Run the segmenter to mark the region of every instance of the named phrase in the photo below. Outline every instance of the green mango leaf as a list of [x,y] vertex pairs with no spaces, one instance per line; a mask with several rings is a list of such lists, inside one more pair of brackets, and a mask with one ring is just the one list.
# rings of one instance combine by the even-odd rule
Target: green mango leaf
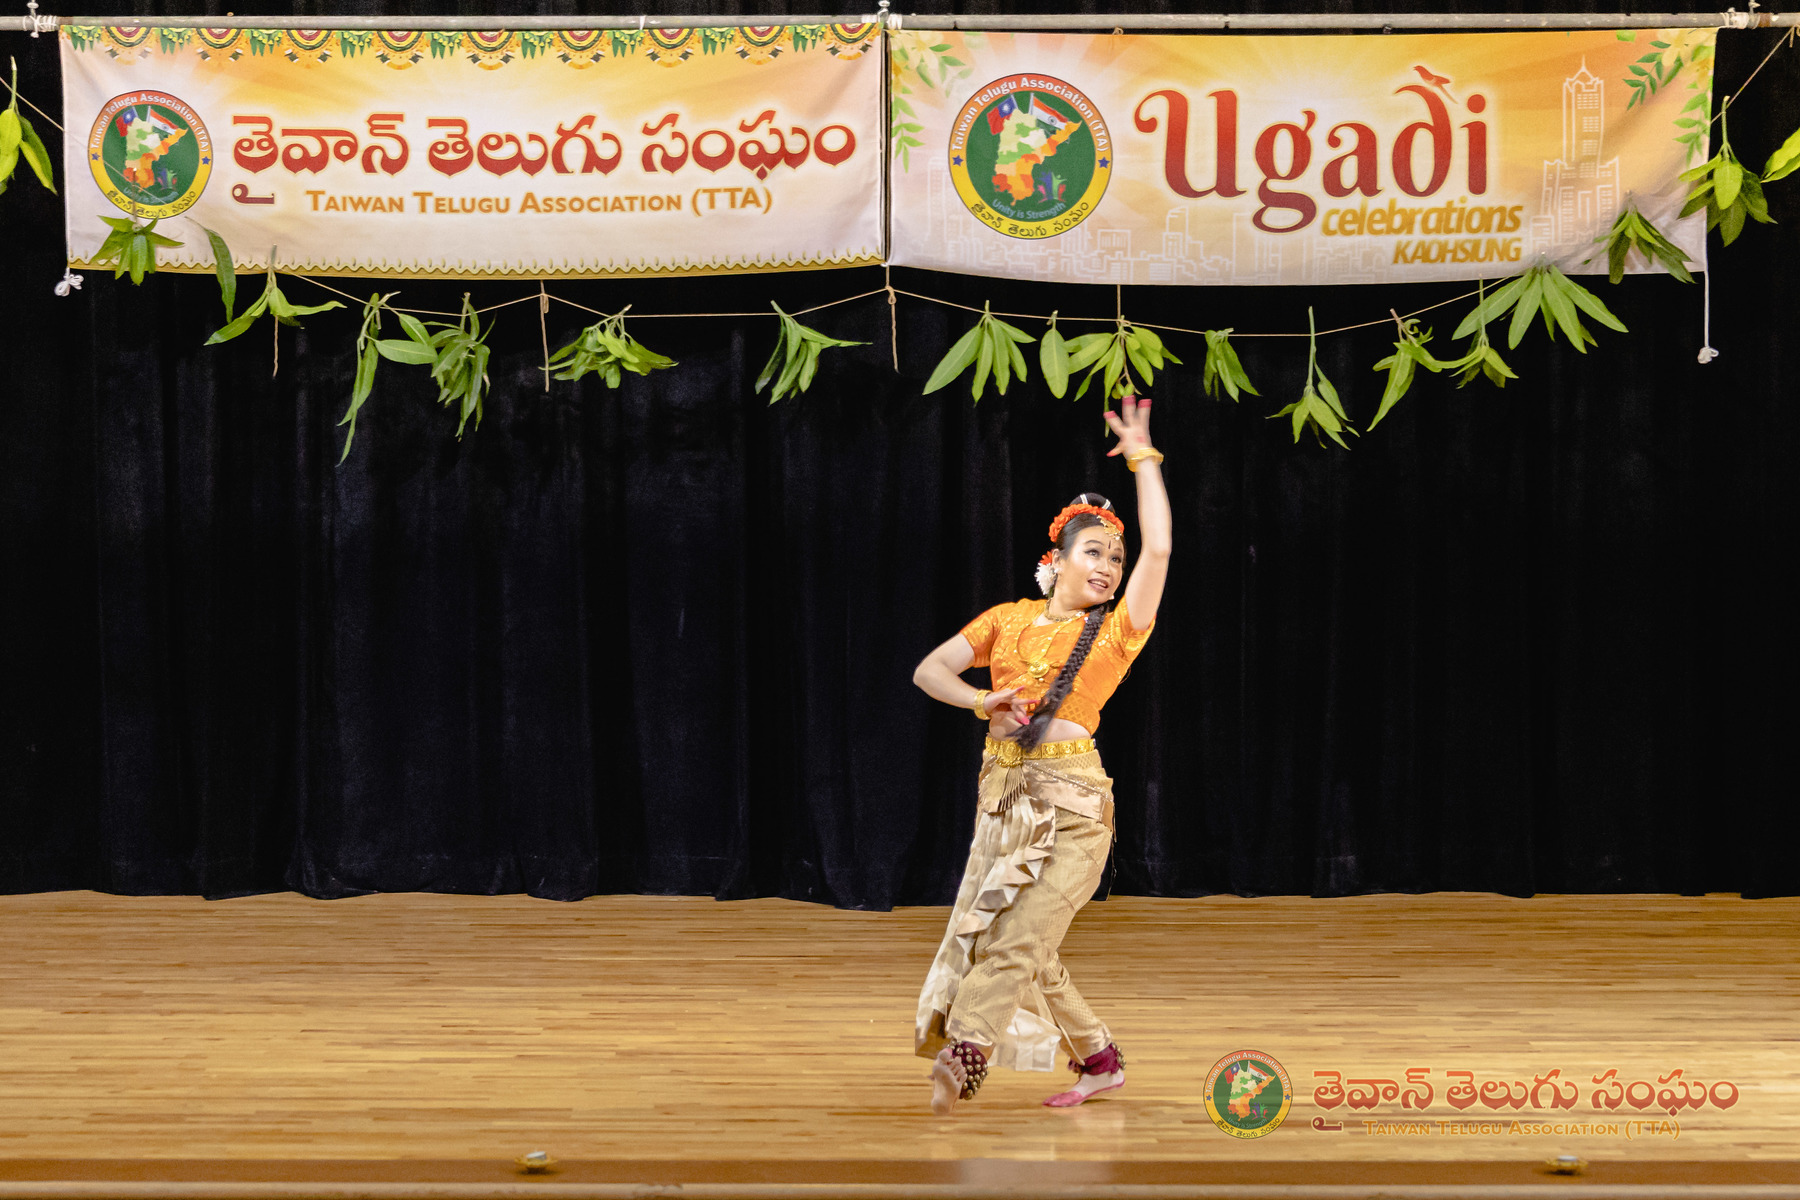
[[784,318],[775,347],[753,386],[753,393],[760,393],[775,377],[779,365],[783,365],[792,355],[788,325],[792,322]]
[[924,388],[922,394],[930,394],[946,386],[977,359],[979,344],[985,341],[981,325],[977,324],[961,337],[942,358]]
[[992,359],[997,391],[1004,396],[1011,378],[1011,356],[1007,350],[1012,344],[1008,336],[998,329],[996,323],[988,327],[988,340],[993,343]]
[[1716,223],[1720,230],[1723,243],[1728,246],[1733,243],[1742,231],[1748,214],[1748,206],[1740,201],[1722,209]]
[[1111,334],[1103,333],[1094,333],[1080,336],[1068,343],[1070,358],[1070,371],[1088,370],[1093,367],[1111,346],[1113,338]]
[[1618,332],[1627,332],[1627,328],[1594,293],[1557,271],[1561,290],[1575,306],[1602,324]]
[[233,318],[236,293],[236,278],[235,267],[231,251],[221,235],[209,228],[202,226],[203,231],[207,235],[214,259],[215,274],[220,286],[222,300],[228,322]]
[[1527,282],[1527,274],[1522,274],[1513,278],[1480,301],[1458,326],[1452,336],[1457,339],[1468,336],[1476,330],[1501,316],[1515,303]]
[[1532,319],[1536,315],[1541,302],[1543,286],[1543,273],[1534,267],[1523,277],[1525,281],[1516,301],[1508,333],[1508,348],[1517,348]]
[[1761,174],[1762,182],[1773,182],[1783,178],[1800,168],[1800,129],[1797,129],[1786,141],[1771,154]]
[[209,337],[205,345],[216,345],[232,339],[247,331],[257,318],[267,311],[269,300],[266,292],[254,304]]
[[409,339],[385,339],[372,341],[371,344],[380,357],[398,363],[409,365],[425,365],[435,362],[436,356],[434,352]]
[[21,129],[19,151],[32,168],[42,186],[52,193],[56,192],[50,154],[29,120],[21,114],[19,118]]
[[1744,173],[1742,168],[1735,158],[1726,157],[1714,171],[1715,203],[1722,209],[1729,208],[1734,204],[1741,187]]
[[973,399],[977,401],[981,398],[987,379],[993,364],[993,342],[984,325],[979,325],[975,328],[978,335],[978,343],[975,370],[971,384],[971,394]]
[[1587,342],[1591,340],[1581,325],[1574,306],[1566,293],[1552,280],[1547,280],[1542,292],[1545,311],[1563,331],[1578,352],[1585,353]]
[[1059,399],[1066,394],[1070,370],[1070,357],[1067,344],[1055,326],[1055,315],[1053,312],[1049,328],[1040,340],[1039,363],[1044,379],[1052,394]]

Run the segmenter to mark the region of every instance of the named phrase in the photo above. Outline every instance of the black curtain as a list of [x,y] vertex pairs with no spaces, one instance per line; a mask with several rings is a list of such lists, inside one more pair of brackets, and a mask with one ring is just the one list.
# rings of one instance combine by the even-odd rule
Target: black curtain
[[[1132,477],[1108,458],[1096,401],[1055,401],[1037,381],[974,404],[963,386],[922,397],[921,384],[970,314],[902,299],[896,374],[880,296],[818,314],[820,328],[871,344],[827,355],[811,393],[771,408],[750,386],[774,340],[773,318],[639,320],[633,331],[681,365],[611,392],[589,381],[542,388],[540,331],[532,304],[499,311],[487,419],[460,441],[420,371],[384,366],[347,462],[338,465],[356,314],[325,313],[282,335],[277,376],[266,326],[222,348],[201,347],[222,314],[210,279],[158,275],[138,288],[93,271],[73,298],[53,298],[62,252],[60,201],[23,178],[4,195],[6,371],[0,394],[0,889],[231,895],[288,888],[327,898],[372,890],[776,895],[857,907],[948,902],[969,838],[979,737],[969,715],[927,700],[909,684],[915,661],[985,606],[1027,594],[1048,519],[1074,492],[1100,490],[1132,515]],[[1302,385],[1304,341],[1238,341],[1261,398],[1214,402],[1199,390],[1199,341],[1170,339],[1187,364],[1157,382],[1155,422],[1176,514],[1176,553],[1156,635],[1105,715],[1100,741],[1119,793],[1115,891],[1165,895],[1397,891],[1795,893],[1800,873],[1777,830],[1791,794],[1779,740],[1795,725],[1792,601],[1778,581],[1796,494],[1795,282],[1800,183],[1770,185],[1774,217],[1713,254],[1712,365],[1699,366],[1701,289],[1656,276],[1593,284],[1631,329],[1582,356],[1535,333],[1509,358],[1521,378],[1503,391],[1430,377],[1349,453],[1293,442],[1272,413]],[[1194,327],[1281,331],[1356,323],[1458,294],[1450,286],[1125,289],[1126,314]],[[596,308],[656,313],[800,307],[879,286],[879,270],[721,279],[556,283],[553,292]],[[896,271],[899,287],[1011,310],[1110,314],[1113,291]],[[1730,120],[1734,146],[1755,166],[1800,123],[1800,51],[1771,60]],[[1321,365],[1364,424],[1377,404],[1389,328],[1325,338]],[[60,103],[54,42],[5,34],[27,97]],[[1721,34],[1717,93],[1732,91],[1775,43],[1773,31]],[[454,310],[461,285],[403,282],[401,305]],[[407,14],[406,4],[308,3],[280,11]],[[521,296],[528,283],[473,284],[477,305]],[[549,344],[565,342],[585,316],[554,305]],[[1460,305],[1434,320],[1445,344]],[[295,280],[295,301],[328,298]]]

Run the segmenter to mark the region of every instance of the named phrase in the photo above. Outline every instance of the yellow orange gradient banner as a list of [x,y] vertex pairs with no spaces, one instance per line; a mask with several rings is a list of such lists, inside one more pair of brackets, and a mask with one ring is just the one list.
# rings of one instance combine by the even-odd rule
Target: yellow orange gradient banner
[[100,218],[158,218],[158,231],[185,243],[158,255],[162,268],[212,269],[206,227],[225,237],[240,268],[279,267],[344,275],[449,277],[709,273],[844,266],[881,260],[881,37],[875,24],[574,32],[390,32],[62,27],[68,254],[73,264],[87,265],[110,230]]
[[1703,30],[1361,36],[1158,36],[895,32],[890,45],[891,255],[898,264],[1023,279],[1122,284],[1305,284],[1466,279],[1512,275],[1546,256],[1567,272],[1606,272],[1597,243],[1629,202],[1703,268],[1704,216],[1678,219],[1687,188],[1676,176],[1707,158],[1715,32]]

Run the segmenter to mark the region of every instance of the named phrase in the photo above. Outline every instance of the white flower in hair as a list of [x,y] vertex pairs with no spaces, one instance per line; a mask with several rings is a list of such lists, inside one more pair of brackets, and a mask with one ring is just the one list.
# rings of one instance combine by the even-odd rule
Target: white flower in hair
[[1048,561],[1041,561],[1036,568],[1035,577],[1042,593],[1047,596],[1051,593],[1054,587],[1056,578],[1056,570]]

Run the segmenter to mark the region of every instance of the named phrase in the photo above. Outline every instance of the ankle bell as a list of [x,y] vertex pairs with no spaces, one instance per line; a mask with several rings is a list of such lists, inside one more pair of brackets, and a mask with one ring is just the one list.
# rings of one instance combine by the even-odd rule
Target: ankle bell
[[971,1043],[964,1041],[951,1045],[950,1050],[953,1057],[963,1065],[965,1077],[959,1096],[960,1101],[971,1099],[979,1090],[986,1077],[988,1070],[986,1057],[980,1049]]
[[1069,1068],[1078,1075],[1102,1075],[1122,1071],[1125,1065],[1124,1057],[1114,1043],[1109,1043],[1103,1050],[1082,1061],[1070,1059]]

